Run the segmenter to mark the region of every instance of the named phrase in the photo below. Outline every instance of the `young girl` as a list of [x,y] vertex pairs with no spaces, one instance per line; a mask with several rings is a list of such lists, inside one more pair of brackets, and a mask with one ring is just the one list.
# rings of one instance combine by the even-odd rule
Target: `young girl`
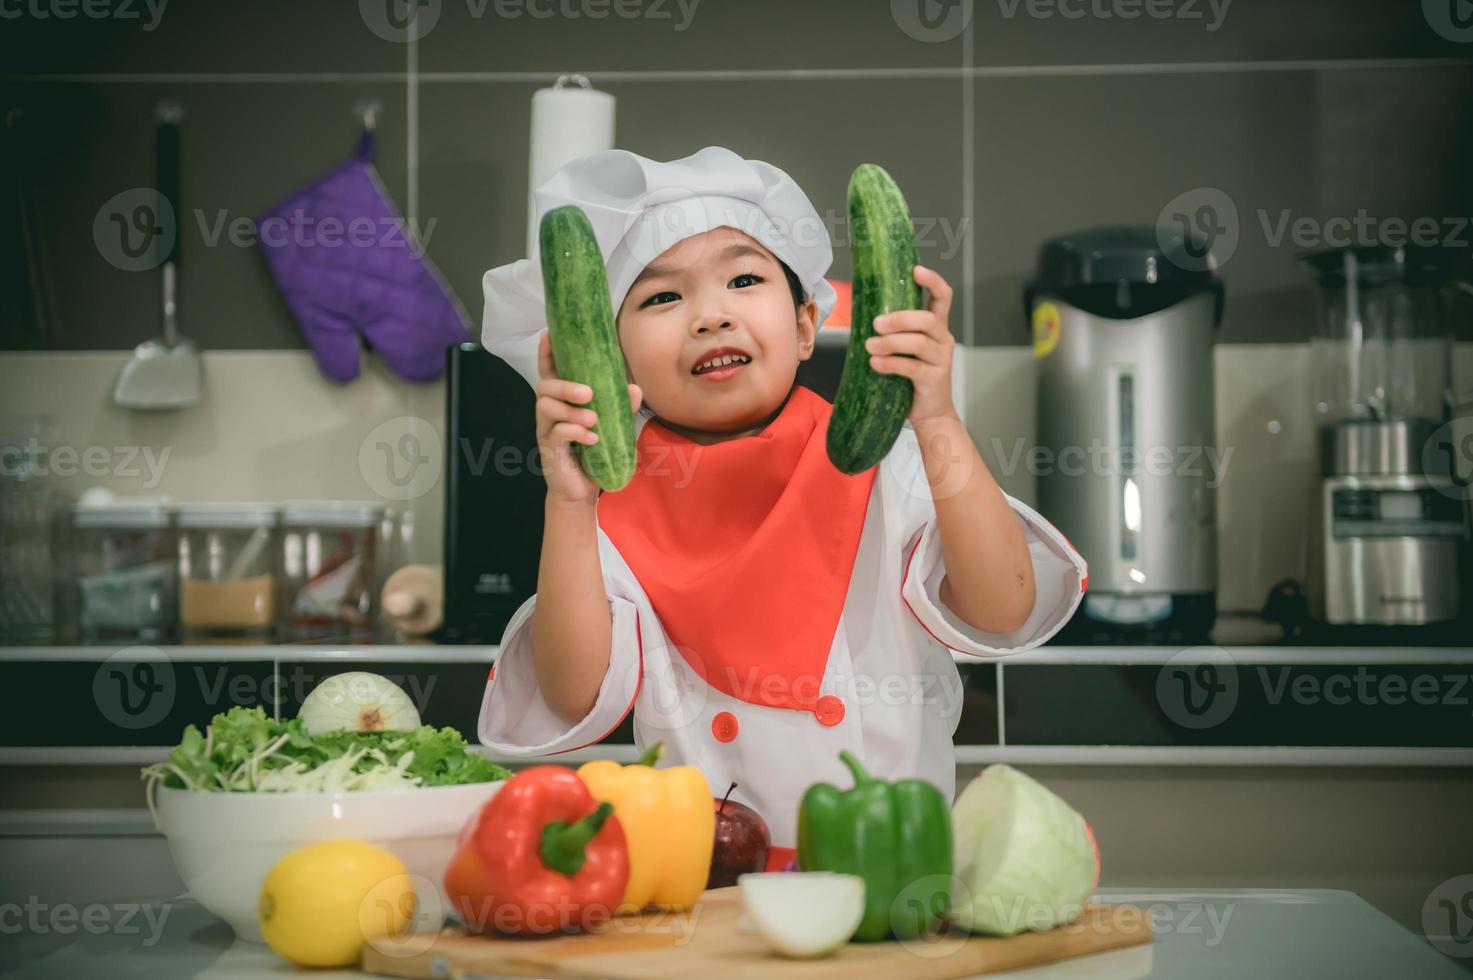
[[588,213],[605,260],[636,420],[638,466],[629,486],[603,495],[582,472],[571,448],[599,438],[589,388],[559,378],[550,352],[537,256],[488,271],[483,344],[515,366],[536,390],[536,428],[548,491],[538,593],[518,610],[505,630],[479,718],[481,742],[509,756],[548,757],[596,744],[633,712],[636,744],[666,743],[665,764],[697,765],[718,795],[737,782],[733,796],[763,815],[772,833],[771,867],[792,856],[800,795],[815,781],[849,784],[839,751],[849,749],[878,778],[925,777],[951,799],[956,788],[953,744],[964,692],[951,652],[993,658],[1041,645],[1069,619],[1085,587],[1086,565],[1056,530],[1030,508],[1000,491],[954,408],[950,383],[955,344],[947,324],[952,290],[938,273],[917,265],[914,279],[930,293],[926,308],[878,317],[868,351],[873,369],[912,380],[914,403],[896,444],[879,464],[856,476],[841,474],[826,457],[829,402],[793,381],[835,299],[824,276],[833,258],[826,227],[804,194],[781,169],[709,146],[685,159],[659,163],[618,149],[571,162],[534,193],[535,217],[572,203]]

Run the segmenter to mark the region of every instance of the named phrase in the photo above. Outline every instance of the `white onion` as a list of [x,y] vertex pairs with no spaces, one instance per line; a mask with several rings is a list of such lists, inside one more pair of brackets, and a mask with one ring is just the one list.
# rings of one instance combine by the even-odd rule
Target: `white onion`
[[[828,871],[747,873],[738,877],[746,912],[744,919],[782,955],[798,958],[812,958],[832,953],[851,940],[864,915],[864,880],[858,876]],[[744,920],[739,926],[739,931],[749,931]]]
[[315,735],[344,730],[363,732],[390,731],[410,731],[420,726],[421,719],[407,692],[382,675],[359,671],[333,675],[314,688],[303,701],[299,716],[307,733]]

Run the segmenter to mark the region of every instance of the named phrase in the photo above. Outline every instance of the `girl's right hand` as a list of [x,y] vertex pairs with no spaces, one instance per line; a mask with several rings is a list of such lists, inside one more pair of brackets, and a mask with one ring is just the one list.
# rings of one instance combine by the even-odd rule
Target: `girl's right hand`
[[[594,504],[600,489],[585,474],[572,448],[573,442],[591,445],[597,441],[597,414],[585,405],[594,397],[588,386],[560,379],[556,373],[548,331],[544,329],[539,338],[538,360],[541,379],[534,389],[537,396],[535,405],[536,435],[550,501]],[[630,383],[629,390],[632,411],[639,411],[642,395],[639,386]]]

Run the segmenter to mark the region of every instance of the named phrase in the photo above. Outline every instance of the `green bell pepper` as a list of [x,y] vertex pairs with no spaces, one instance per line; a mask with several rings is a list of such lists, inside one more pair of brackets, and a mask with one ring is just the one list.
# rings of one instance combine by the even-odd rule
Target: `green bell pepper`
[[871,778],[856,757],[844,750],[839,757],[854,775],[856,786],[845,792],[828,783],[816,783],[805,792],[799,808],[797,857],[799,869],[858,874],[865,882],[865,913],[854,939],[873,942],[891,936],[910,939],[934,930],[949,910],[953,847],[950,809],[940,789],[921,779],[906,779],[891,783]]

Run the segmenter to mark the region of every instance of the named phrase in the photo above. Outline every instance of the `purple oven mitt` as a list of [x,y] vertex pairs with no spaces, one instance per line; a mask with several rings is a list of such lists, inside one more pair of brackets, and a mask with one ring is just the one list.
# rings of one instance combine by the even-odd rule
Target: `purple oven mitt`
[[445,348],[469,340],[467,313],[417,243],[405,235],[405,223],[389,199],[372,163],[372,132],[365,132],[354,157],[257,217],[258,238],[278,287],[313,351],[320,370],[333,381],[348,382],[359,374],[360,332],[391,370],[410,381],[433,381],[445,371]]

